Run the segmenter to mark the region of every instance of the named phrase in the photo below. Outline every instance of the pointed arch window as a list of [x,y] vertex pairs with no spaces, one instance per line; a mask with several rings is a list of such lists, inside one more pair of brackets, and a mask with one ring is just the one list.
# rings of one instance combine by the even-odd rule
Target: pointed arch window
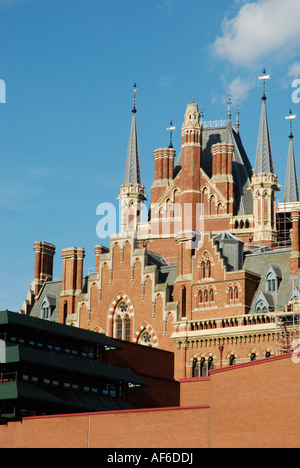
[[186,288],[184,285],[182,288],[182,317],[185,318],[186,316]]
[[208,286],[204,286],[198,287],[196,291],[195,292],[195,297],[197,298],[198,306],[199,307],[201,307],[210,306],[215,300],[216,289],[214,285],[210,285]]
[[239,300],[239,293],[241,289],[239,283],[230,283],[227,287],[226,292],[227,290],[228,299],[228,303],[230,304],[234,304],[238,302]]
[[200,259],[199,262],[200,276],[200,280],[212,279],[213,275],[213,270],[212,268],[213,264],[213,260],[209,253],[208,252],[204,252],[204,253]]
[[129,308],[127,303],[123,300],[117,304],[114,315],[114,332],[113,334],[115,338],[126,341],[130,341],[131,333],[131,326]]

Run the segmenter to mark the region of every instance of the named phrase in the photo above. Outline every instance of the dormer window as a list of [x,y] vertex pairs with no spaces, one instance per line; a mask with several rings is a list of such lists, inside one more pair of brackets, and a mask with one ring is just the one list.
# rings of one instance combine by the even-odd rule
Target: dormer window
[[266,291],[272,293],[277,293],[279,288],[280,283],[282,279],[282,276],[280,268],[276,266],[272,265],[270,265],[265,275],[266,287]]
[[277,286],[277,277],[270,273],[267,278],[267,291],[270,292],[277,292],[278,287]]
[[264,291],[260,291],[258,294],[256,299],[253,305],[253,311],[256,313],[264,313],[271,312],[275,310],[275,304],[274,295],[271,293]]
[[50,320],[52,316],[52,314],[56,306],[56,299],[54,296],[46,295],[45,296],[42,301],[41,306],[41,318],[46,320]]

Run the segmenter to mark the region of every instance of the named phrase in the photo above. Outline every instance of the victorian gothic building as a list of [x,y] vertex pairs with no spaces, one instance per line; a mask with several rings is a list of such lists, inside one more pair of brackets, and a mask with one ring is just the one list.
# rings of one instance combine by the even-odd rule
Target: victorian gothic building
[[290,133],[283,204],[277,202],[276,194],[280,188],[273,159],[267,113],[267,99],[264,88],[255,165],[253,170],[243,145],[239,131],[239,123],[232,124],[229,99],[227,120],[217,124],[204,122],[197,104],[193,101],[187,104],[181,131],[181,150],[177,156],[172,145],[154,150],[154,178],[151,190],[151,207],[147,222],[142,214],[145,191],[143,184],[138,142],[135,101],[132,113],[132,120],[123,182],[120,187],[121,225],[120,232],[111,236],[109,248],[99,245],[95,245],[95,272],[83,278],[84,249],[73,247],[62,250],[62,281],[53,281],[52,274],[55,246],[41,241],[34,244],[35,256],[34,277],[21,313],[107,334],[108,336],[175,352],[175,377],[179,378],[208,375],[209,369],[277,355],[291,350],[293,340],[297,337],[299,309],[300,227],[300,200],[293,145],[292,128]]

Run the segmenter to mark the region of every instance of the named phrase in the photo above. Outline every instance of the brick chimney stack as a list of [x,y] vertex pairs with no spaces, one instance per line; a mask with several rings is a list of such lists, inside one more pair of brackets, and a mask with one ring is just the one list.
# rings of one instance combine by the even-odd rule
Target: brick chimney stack
[[33,291],[36,296],[38,294],[43,284],[47,281],[51,281],[53,276],[53,257],[55,253],[55,246],[46,242],[38,241],[34,243],[35,258],[34,273],[34,280],[32,284]]
[[70,314],[75,314],[76,312],[77,296],[82,293],[83,265],[83,260],[85,256],[85,252],[83,248],[71,247],[73,248],[67,248],[62,250],[61,255],[63,262],[62,287],[59,302],[59,323],[67,323],[67,319]]
[[292,227],[292,252],[290,258],[290,271],[291,275],[296,275],[298,272],[300,268],[300,211],[296,211],[291,213]]
[[165,190],[171,183],[173,179],[174,175],[174,161],[176,152],[173,147],[167,148],[161,148],[157,149],[153,152],[154,164],[154,181],[151,188],[151,199],[152,203],[156,203],[156,202],[160,197]]

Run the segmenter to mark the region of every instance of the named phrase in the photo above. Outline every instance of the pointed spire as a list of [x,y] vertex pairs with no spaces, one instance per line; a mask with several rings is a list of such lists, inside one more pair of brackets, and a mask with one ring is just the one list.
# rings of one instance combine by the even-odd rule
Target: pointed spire
[[264,69],[264,75],[258,78],[263,80],[264,85],[263,89],[262,104],[259,132],[257,146],[256,156],[255,171],[254,169],[255,174],[263,173],[267,174],[270,173],[274,174],[274,168],[272,152],[270,136],[268,121],[266,105],[265,80],[270,78],[270,75],[265,75],[266,71]]
[[139,148],[138,141],[136,119],[136,95],[137,91],[136,84],[135,82],[133,91],[134,95],[134,103],[132,111],[132,118],[131,127],[128,146],[126,162],[124,174],[123,185],[129,184],[134,185],[138,184],[142,185],[141,169],[140,164]]
[[288,153],[288,157],[286,174],[284,194],[284,203],[290,203],[299,202],[300,200],[299,187],[296,167],[294,149],[293,140],[292,123],[292,119],[296,118],[296,116],[292,115],[292,111],[290,111],[290,116],[286,117],[287,120],[290,120],[289,148]]

